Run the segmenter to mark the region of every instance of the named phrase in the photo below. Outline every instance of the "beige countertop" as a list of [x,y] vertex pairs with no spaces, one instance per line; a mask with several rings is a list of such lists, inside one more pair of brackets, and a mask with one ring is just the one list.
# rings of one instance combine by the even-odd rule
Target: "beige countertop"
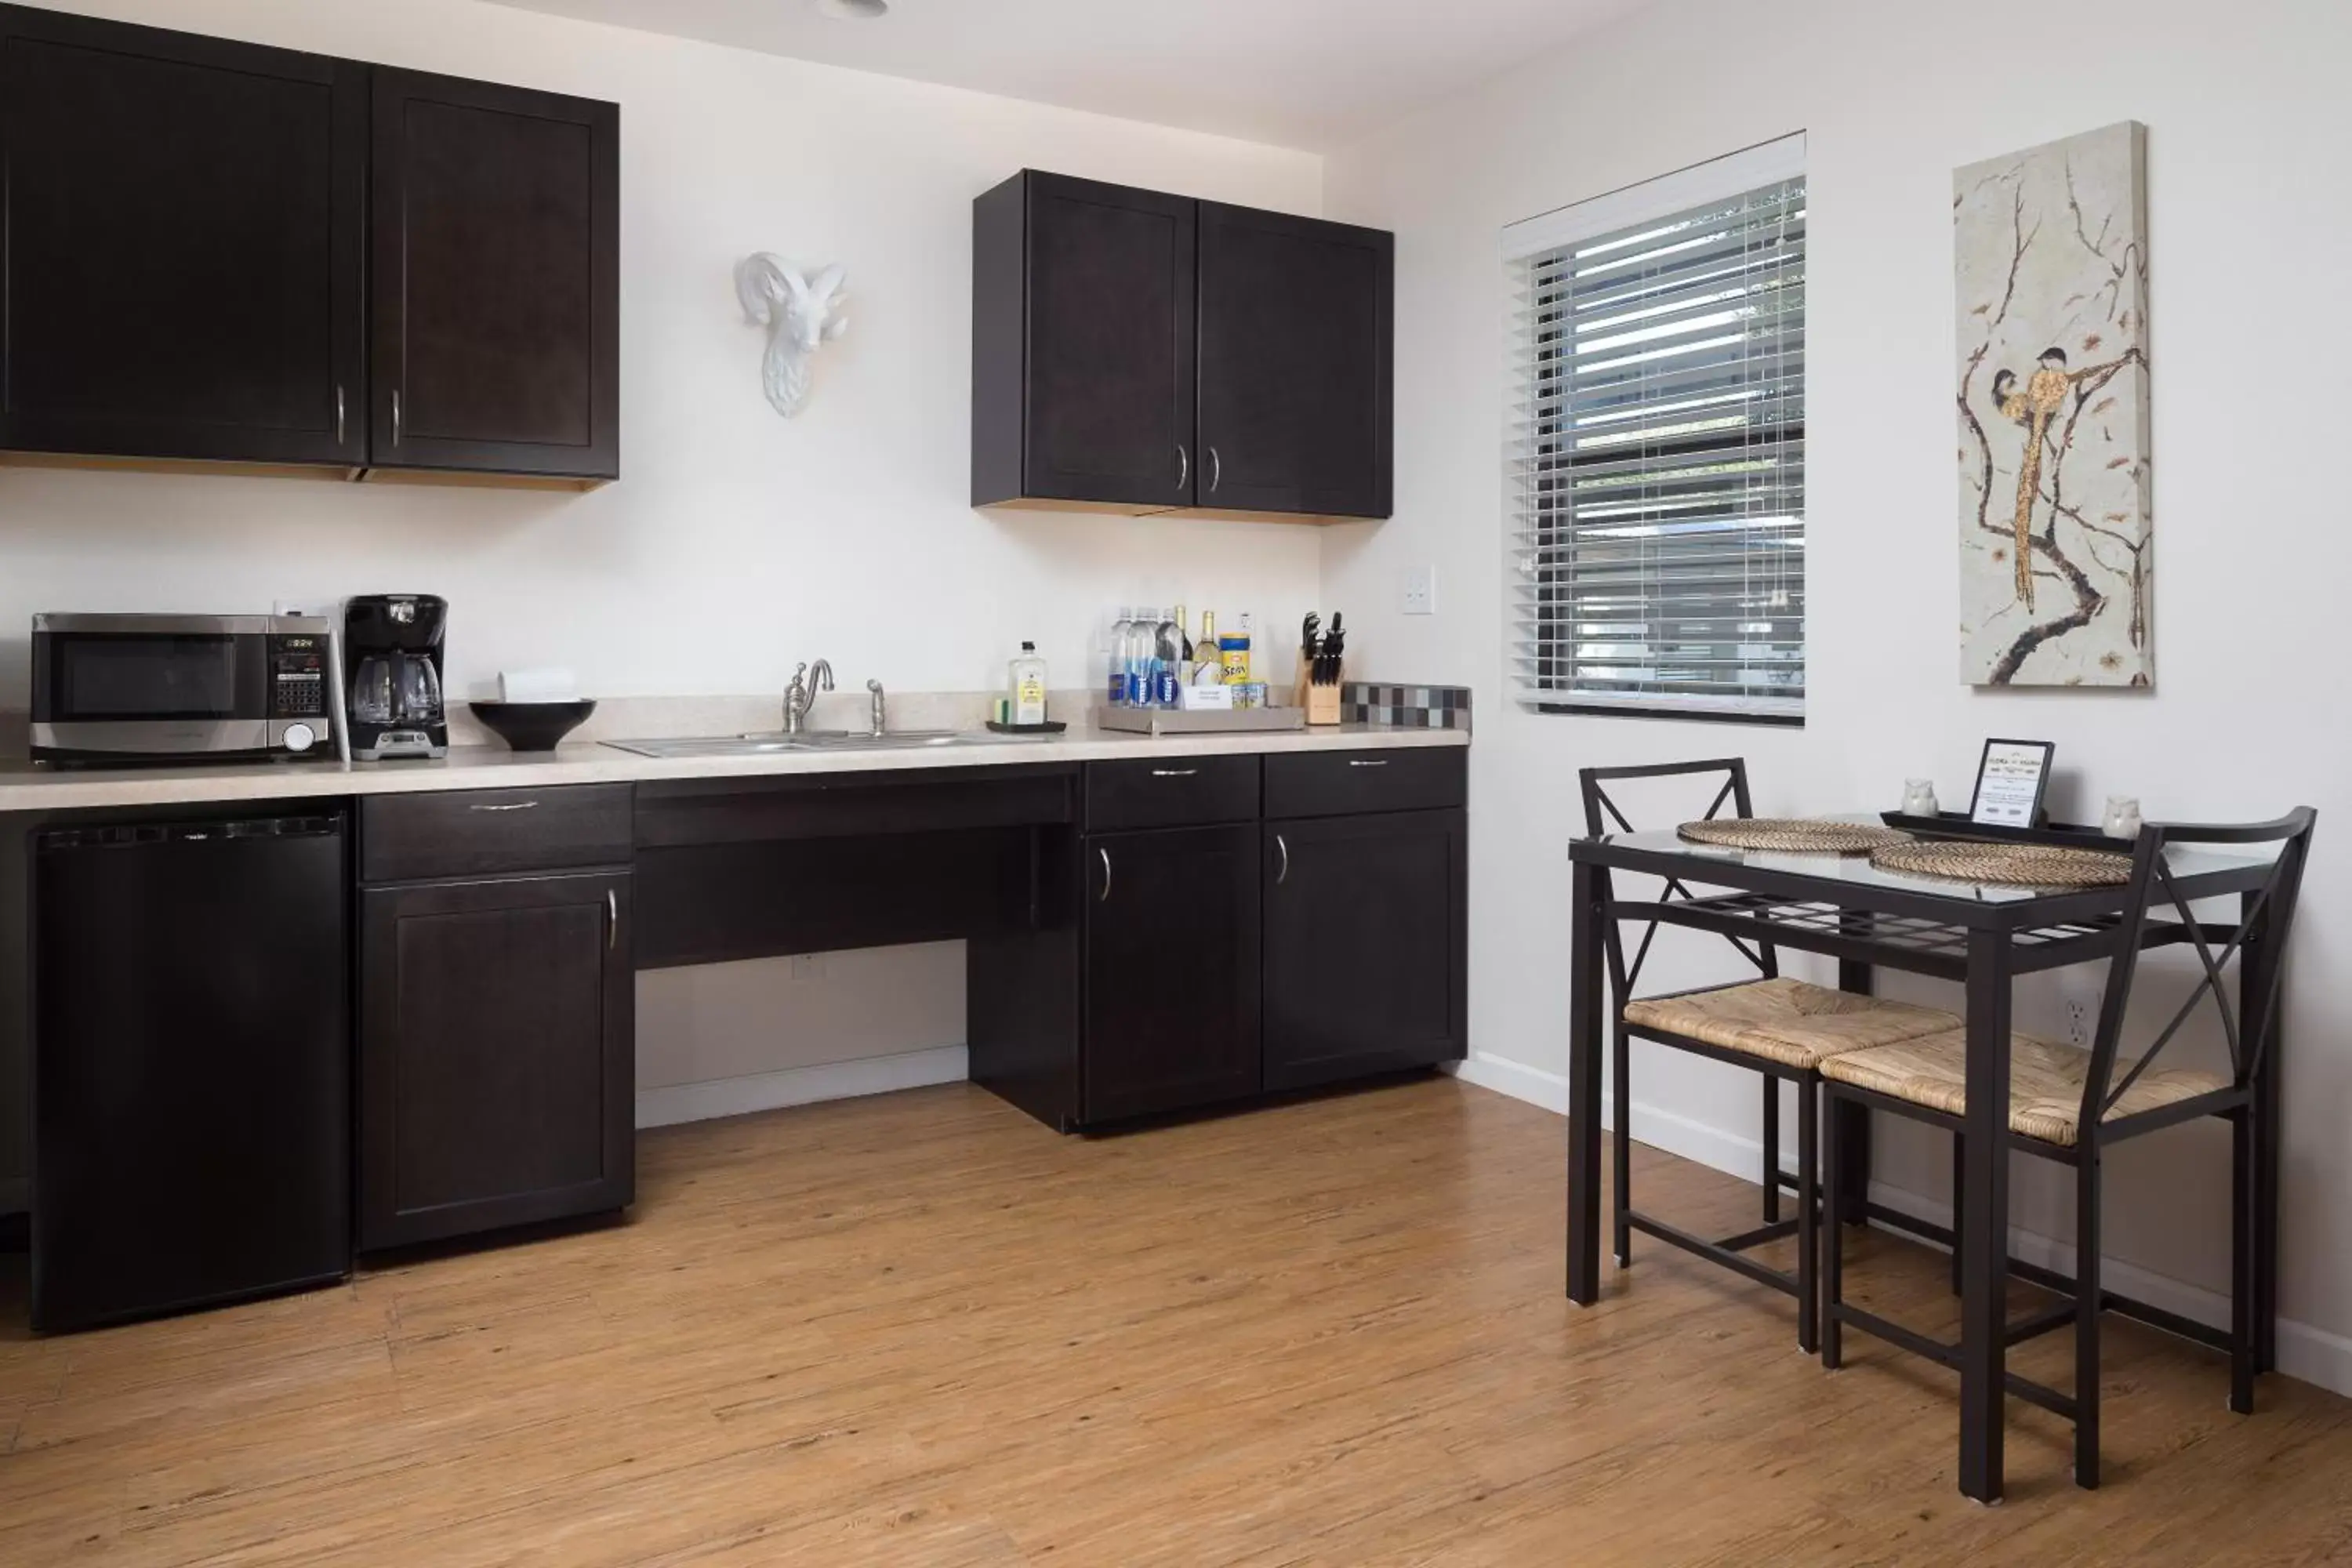
[[1351,725],[1288,731],[1145,737],[1076,725],[1060,736],[940,746],[660,759],[643,757],[593,742],[567,743],[552,752],[516,753],[500,745],[454,745],[446,760],[342,763],[331,760],[294,763],[253,762],[192,766],[57,767],[17,758],[0,759],[0,812],[54,811],[98,807],[181,805],[483,788],[544,787],[572,784],[840,773],[1255,752],[1267,753],[1468,745],[1468,731]]

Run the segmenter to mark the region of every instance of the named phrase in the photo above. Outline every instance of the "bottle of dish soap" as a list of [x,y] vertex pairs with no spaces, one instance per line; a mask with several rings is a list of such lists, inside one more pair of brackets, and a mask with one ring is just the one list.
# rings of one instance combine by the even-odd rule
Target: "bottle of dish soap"
[[1009,662],[1012,713],[1012,722],[1021,726],[1043,725],[1046,721],[1046,701],[1047,681],[1045,661],[1035,653],[1034,641],[1024,640],[1021,645],[1022,653]]

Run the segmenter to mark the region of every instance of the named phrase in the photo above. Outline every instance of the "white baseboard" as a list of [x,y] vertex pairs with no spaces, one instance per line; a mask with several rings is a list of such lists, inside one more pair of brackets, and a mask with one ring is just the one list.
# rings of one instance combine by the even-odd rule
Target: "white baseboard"
[[[1759,1182],[1763,1173],[1761,1140],[1711,1125],[1636,1100],[1632,1107],[1634,1140],[1748,1181]],[[2352,1338],[2284,1318],[2277,1324],[2279,1372],[2336,1393],[2352,1394]],[[2227,1325],[2228,1299],[2204,1288],[2109,1258],[2103,1264],[2104,1283],[2123,1294],[2210,1326]],[[1569,1084],[1563,1075],[1475,1051],[1454,1072],[1465,1081],[1565,1114]],[[2028,1263],[2071,1275],[2076,1263],[2073,1244],[2012,1226],[2011,1254]],[[1950,1208],[1943,1202],[1874,1181],[1873,1198],[1942,1226],[1949,1223]],[[1603,1125],[1609,1122],[1611,1107],[1603,1102]]]
[[645,1129],[963,1080],[969,1077],[967,1047],[960,1045],[740,1077],[642,1089],[635,1095],[635,1125]]

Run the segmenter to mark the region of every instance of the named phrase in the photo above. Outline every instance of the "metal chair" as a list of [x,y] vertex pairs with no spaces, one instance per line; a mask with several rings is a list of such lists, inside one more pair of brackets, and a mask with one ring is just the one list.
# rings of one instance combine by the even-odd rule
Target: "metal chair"
[[[1631,1263],[1631,1234],[1638,1230],[1797,1299],[1800,1348],[1811,1354],[1818,1342],[1816,1225],[1820,1224],[1817,1093],[1822,1062],[1836,1055],[1932,1034],[1958,1025],[1955,1015],[1821,987],[1780,976],[1774,946],[1726,937],[1760,976],[1755,980],[1647,998],[1631,998],[1659,925],[1654,915],[1628,964],[1620,923],[1656,906],[1620,903],[1612,885],[1607,885],[1606,944],[1612,1005],[1613,1253],[1621,1268]],[[1712,1242],[1633,1208],[1630,1198],[1630,1040],[1636,1037],[1762,1074],[1763,1222],[1759,1227]],[[1636,831],[1602,785],[1621,780],[1726,775],[1703,819],[1715,821],[1728,803],[1740,819],[1753,816],[1744,759],[1731,758],[1668,764],[1580,770],[1580,777],[1589,836]],[[1780,1169],[1780,1084],[1799,1087],[1798,1168],[1793,1176]],[[1759,1246],[1793,1236],[1799,1244],[1795,1272],[1779,1270],[1745,1255]],[[1796,1190],[1797,1217],[1782,1219],[1779,1199],[1784,1186]],[[1667,879],[1660,902],[1693,897],[1682,881]]]
[[[2099,1322],[2102,1310],[2113,1310],[2230,1354],[2231,1410],[2251,1413],[2253,1377],[2267,1366],[2267,1279],[2276,1202],[2263,1097],[2271,1089],[2283,951],[2291,931],[2315,814],[2306,806],[2273,822],[2244,826],[2147,825],[2137,842],[2128,901],[2116,931],[2094,1043],[2087,1051],[2013,1034],[2008,1147],[2074,1167],[2078,1268],[2074,1279],[2012,1260],[2010,1272],[2067,1298],[2007,1326],[2011,1345],[2072,1323],[2077,1337],[2073,1395],[2011,1374],[2009,1391],[2073,1421],[2075,1432],[2074,1478],[2081,1488],[2096,1488],[2099,1473]],[[2221,1331],[2101,1288],[2100,1221],[2103,1153],[2115,1143],[2209,1115],[2232,1126],[2232,1273],[2231,1328]],[[1965,1110],[1965,1031],[1834,1058],[1822,1069],[1827,1095],[1959,1133]],[[2266,884],[2243,899],[2236,926],[2200,922],[2166,857],[2173,847],[2279,845]],[[2147,1050],[2136,1059],[2118,1055],[2125,1014],[2144,947],[2192,945],[2204,974]],[[1846,1324],[1946,1365],[1958,1364],[1958,1350],[1843,1302],[1840,1194],[1832,1187],[1823,1223],[1830,1230],[1822,1363],[1839,1368]],[[2220,1012],[2232,1062],[2229,1077],[2189,1069],[2149,1068],[2207,994]],[[2237,960],[2242,1016],[2232,1016],[2224,980]],[[2244,962],[2249,937],[2260,936],[2259,962]],[[1829,1158],[1836,1158],[1833,1115]]]

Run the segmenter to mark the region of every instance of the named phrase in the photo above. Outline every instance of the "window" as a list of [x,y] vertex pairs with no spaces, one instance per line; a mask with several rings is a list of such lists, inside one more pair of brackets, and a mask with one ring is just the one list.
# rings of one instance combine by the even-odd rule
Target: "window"
[[1512,226],[1503,233],[1515,303],[1507,434],[1506,531],[1511,556],[1510,652],[1521,700],[1542,710],[1667,712],[1801,723],[1804,689],[1804,142],[1800,134]]

